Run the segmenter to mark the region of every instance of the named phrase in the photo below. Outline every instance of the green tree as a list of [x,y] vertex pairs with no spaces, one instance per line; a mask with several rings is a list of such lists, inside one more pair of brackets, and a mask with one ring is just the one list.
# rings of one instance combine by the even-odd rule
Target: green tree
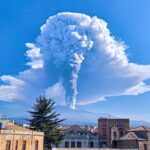
[[38,98],[37,96],[36,102],[33,107],[32,106],[33,111],[29,111],[31,118],[29,120],[30,125],[33,130],[44,132],[44,147],[47,148],[51,148],[52,146],[52,144],[56,146],[59,144],[63,137],[62,134],[60,126],[60,123],[64,121],[64,119],[59,119],[60,114],[57,114],[54,110],[55,103],[54,101],[43,96],[39,96]]

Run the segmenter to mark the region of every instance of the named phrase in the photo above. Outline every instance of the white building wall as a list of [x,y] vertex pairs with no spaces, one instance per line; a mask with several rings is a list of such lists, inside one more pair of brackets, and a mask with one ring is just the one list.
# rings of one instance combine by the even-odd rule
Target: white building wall
[[65,139],[59,144],[59,148],[65,148],[65,142],[69,142],[69,148],[71,148],[71,142],[75,142],[75,148],[77,148],[77,142],[81,142],[81,148],[89,148],[90,146],[90,142],[93,142],[93,148],[98,148],[98,139],[96,140],[90,140],[86,139],[88,140],[80,139]]

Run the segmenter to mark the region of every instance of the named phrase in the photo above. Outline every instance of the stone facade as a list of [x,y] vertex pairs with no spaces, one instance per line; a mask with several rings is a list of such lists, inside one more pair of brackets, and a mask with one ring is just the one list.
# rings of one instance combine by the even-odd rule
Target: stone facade
[[150,129],[148,128],[142,127],[139,127],[126,131],[126,134],[122,137],[117,140],[117,148],[128,148],[128,149],[132,148],[136,148],[140,150],[150,150]]
[[99,146],[102,147],[114,147],[115,149],[116,145],[116,140],[123,136],[124,134],[125,136],[125,131],[130,129],[129,120],[130,119],[113,119],[102,118],[98,119],[98,128],[99,142]]
[[92,133],[91,132],[76,125],[73,126],[66,130],[64,134],[64,138],[62,142],[61,143],[60,145],[59,143],[59,148],[98,148],[98,136],[96,134]]
[[7,121],[0,121],[0,127],[1,125],[0,132],[0,150],[43,150],[43,146],[44,134],[41,132],[37,132],[30,130],[26,128],[24,128],[14,124],[13,122]]

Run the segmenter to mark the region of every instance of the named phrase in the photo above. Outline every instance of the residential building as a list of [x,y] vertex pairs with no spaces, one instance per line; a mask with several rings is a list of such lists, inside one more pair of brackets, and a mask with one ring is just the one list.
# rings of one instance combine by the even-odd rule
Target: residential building
[[140,127],[134,128],[125,132],[127,133],[122,137],[117,140],[117,148],[127,149],[131,149],[146,150],[150,150],[150,128],[147,128],[142,126]]
[[98,119],[98,130],[97,130],[99,137],[99,147],[108,147],[106,148],[114,147],[115,149],[116,145],[116,140],[123,136],[124,134],[125,136],[125,131],[130,129],[129,120],[130,119],[113,119],[102,118]]
[[13,121],[5,120],[0,120],[0,150],[43,150],[43,144],[44,136],[43,132],[39,132],[33,131],[29,129],[25,128],[15,124]]
[[61,143],[60,145],[59,143],[59,148],[98,148],[98,135],[93,133],[88,130],[86,129],[88,128],[82,128],[76,125],[72,126],[66,130],[64,134],[64,138],[62,142]]

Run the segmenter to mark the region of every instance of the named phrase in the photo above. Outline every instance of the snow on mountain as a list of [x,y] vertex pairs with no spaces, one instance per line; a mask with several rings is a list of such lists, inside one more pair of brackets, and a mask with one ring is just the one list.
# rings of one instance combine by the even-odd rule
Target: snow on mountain
[[71,125],[75,124],[82,125],[88,125],[97,126],[98,118],[102,117],[105,118],[117,118],[107,113],[95,113],[82,110],[75,109],[71,109],[67,107],[63,106],[56,106],[56,108],[55,108],[57,113],[61,114],[61,118],[65,118],[66,119],[64,123],[64,124]]
[[[83,110],[75,109],[70,109],[69,107],[63,106],[56,106],[55,109],[56,112],[59,113],[61,118],[66,119],[63,123],[63,125],[73,125],[75,124],[83,126],[87,125],[90,126],[97,126],[98,119],[102,117],[103,118],[118,118],[115,116],[113,116],[107,113],[95,113]],[[150,127],[150,122],[143,121],[131,120],[130,123],[131,127],[143,126]],[[19,116],[14,118],[9,118],[10,120],[14,120],[18,123],[27,123],[27,120],[24,118],[28,118],[28,116],[25,117]]]

